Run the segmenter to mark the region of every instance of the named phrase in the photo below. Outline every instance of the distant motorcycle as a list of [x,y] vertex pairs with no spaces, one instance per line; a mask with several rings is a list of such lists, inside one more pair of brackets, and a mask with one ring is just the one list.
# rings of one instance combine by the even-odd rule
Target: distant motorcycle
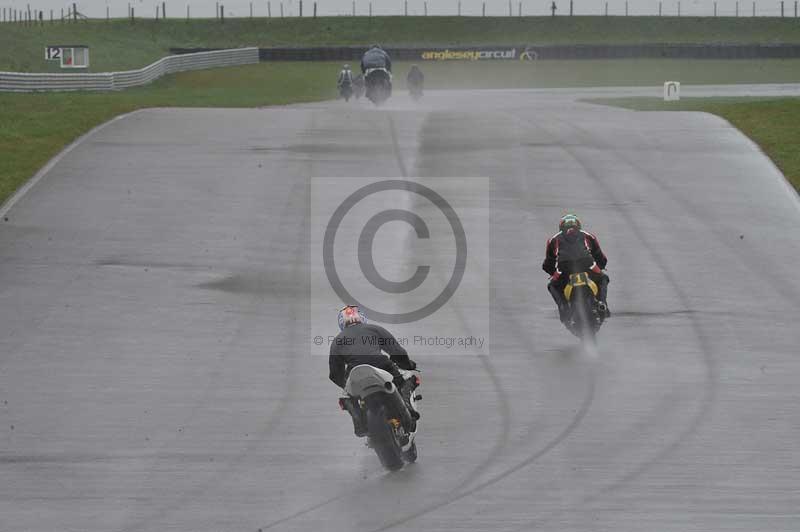
[[383,466],[390,471],[399,470],[406,463],[414,463],[418,456],[415,438],[417,430],[416,421],[407,407],[404,398],[410,403],[412,408],[416,411],[416,402],[422,398],[416,391],[420,383],[419,372],[401,370],[404,380],[400,391],[394,384],[393,376],[385,370],[364,364],[353,367],[349,374],[345,386],[346,397],[339,398],[340,408],[349,412],[358,426],[363,429],[362,435],[367,435],[367,445],[374,449]]
[[564,296],[568,304],[568,315],[564,323],[568,330],[580,339],[593,339],[605,320],[606,314],[599,307],[599,301],[597,297],[599,290],[598,286],[589,276],[588,271],[569,274],[569,281],[564,290]]
[[356,99],[360,99],[365,93],[365,83],[363,75],[360,74],[354,78],[353,83],[353,94]]
[[423,93],[423,89],[422,84],[416,83],[409,85],[409,94],[413,100],[418,101],[422,97]]
[[353,94],[353,89],[351,81],[343,81],[339,87],[339,94],[341,98],[345,99],[347,103]]
[[376,105],[380,105],[386,101],[391,95],[392,89],[392,73],[385,68],[371,68],[366,70],[365,75],[366,97]]

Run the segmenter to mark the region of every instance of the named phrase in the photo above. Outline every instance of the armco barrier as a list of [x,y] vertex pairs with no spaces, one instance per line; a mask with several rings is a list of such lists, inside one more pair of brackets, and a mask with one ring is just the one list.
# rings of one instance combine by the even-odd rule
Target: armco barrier
[[164,75],[184,71],[257,63],[259,59],[259,52],[257,48],[240,48],[242,49],[206,51],[188,54],[167,56],[139,70],[104,73],[28,73],[0,72],[0,91],[62,91],[85,90],[97,91],[108,90],[118,90],[147,84]]
[[[387,47],[387,51],[394,60],[414,61],[437,60],[445,52],[462,52],[515,51],[507,57],[495,57],[495,61],[525,58],[546,60],[583,59],[661,58],[700,59],[727,59],[800,58],[800,44],[656,44],[598,45],[509,45],[405,47]],[[260,48],[259,53],[260,61],[340,61],[357,62],[367,48],[358,46],[340,46],[336,47],[282,47]],[[209,50],[172,48],[171,53],[182,54]]]

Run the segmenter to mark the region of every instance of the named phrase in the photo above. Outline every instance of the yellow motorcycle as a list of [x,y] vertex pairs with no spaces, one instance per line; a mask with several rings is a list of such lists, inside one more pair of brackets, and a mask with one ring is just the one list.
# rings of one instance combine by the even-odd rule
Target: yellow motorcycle
[[605,319],[606,315],[605,311],[600,308],[600,303],[598,299],[599,289],[597,285],[590,277],[588,272],[580,272],[569,275],[569,281],[564,289],[564,296],[568,304],[568,314],[564,322],[567,329],[579,338],[593,338],[599,330]]

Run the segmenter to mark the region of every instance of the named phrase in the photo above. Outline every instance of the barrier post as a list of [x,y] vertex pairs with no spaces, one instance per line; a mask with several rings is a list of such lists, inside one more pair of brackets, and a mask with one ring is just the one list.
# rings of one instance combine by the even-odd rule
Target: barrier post
[[303,0],[299,0],[299,17],[303,17]]
[[713,16],[716,17],[717,15],[717,3],[715,0],[714,5],[714,12]]
[[405,0],[404,3],[404,16],[408,16],[408,4],[407,0]]
[[662,15],[662,3],[663,2],[659,1],[659,7],[658,16],[661,17]]
[[313,4],[313,18],[316,18],[317,16],[317,4],[316,0]]
[[251,1],[249,5],[250,13],[250,17],[252,20],[253,16],[253,4]]
[[521,17],[522,17],[522,4],[521,0],[518,4],[518,16]]
[[735,16],[738,17],[739,15],[739,2],[737,1],[735,5]]
[[756,4],[755,0],[752,4],[752,16],[755,17],[756,15]]
[[372,2],[369,2],[369,16],[371,19],[372,15]]
[[513,16],[512,9],[512,5],[511,0],[508,0],[508,16],[511,17]]
[[106,7],[106,17],[107,21],[110,21],[110,12],[108,4]]
[[219,2],[216,2],[215,5],[215,19],[219,20]]
[[220,4],[220,19],[221,23],[224,23],[225,19],[224,8],[224,4]]
[[572,16],[573,16],[573,0],[570,0],[570,8],[569,15]]
[[190,15],[190,6],[191,5],[187,4],[186,9],[186,17],[187,21],[190,20],[191,16]]
[[271,2],[268,1],[267,4],[268,10],[268,18],[271,18]]
[[461,16],[461,1],[459,0],[457,6],[457,15],[460,16]]
[[283,2],[280,2],[280,17],[282,18],[284,17],[284,13]]
[[628,3],[626,0],[625,5],[625,15],[627,18],[628,14]]
[[424,3],[424,16],[426,16],[428,15],[427,2],[426,0]]
[[782,0],[781,3],[781,18],[784,18],[784,1]]
[[77,13],[77,4],[75,3],[72,4],[73,10],[73,18],[76,23],[77,21],[78,16]]
[[799,1],[795,0],[794,5],[794,18],[797,18],[798,16],[798,2]]
[[486,15],[486,6],[485,2],[483,2],[482,7],[482,16],[485,17]]
[[677,16],[680,17],[681,15],[681,5],[680,0],[677,4]]
[[135,21],[135,8],[132,6],[130,10],[130,19],[131,23],[134,23]]
[[605,2],[604,11],[604,16],[608,17],[608,2]]
[[352,5],[352,16],[354,16],[356,15],[355,0],[353,0]]
[[155,20],[158,21],[159,17],[159,7],[156,3],[155,10]]
[[166,2],[164,1],[162,1],[162,18],[165,19],[166,17]]

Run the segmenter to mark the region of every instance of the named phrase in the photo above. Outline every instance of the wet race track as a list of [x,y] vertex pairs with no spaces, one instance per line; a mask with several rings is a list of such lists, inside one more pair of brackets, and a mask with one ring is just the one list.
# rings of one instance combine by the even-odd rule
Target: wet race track
[[[558,91],[430,92],[418,105],[398,94],[384,109],[340,102],[257,110],[147,110],[114,121],[73,149],[5,213],[0,238],[0,531],[301,531],[372,532],[407,529],[426,531],[796,531],[800,526],[798,339],[800,216],[797,198],[764,154],[722,119],[703,114],[633,112],[582,103]],[[309,287],[322,280],[309,240],[311,177],[412,179],[434,189],[444,178],[463,178],[458,195],[490,207],[459,212],[469,230],[472,214],[488,219],[488,231],[475,231],[470,250],[488,249],[459,290],[487,287],[489,300],[463,303],[457,296],[427,320],[444,329],[491,325],[491,339],[485,354],[437,355],[409,345],[424,374],[419,463],[389,475],[372,452],[352,436],[350,419],[337,408],[337,388],[327,380],[327,358],[312,355],[311,330],[335,335],[338,300],[320,301]],[[540,267],[546,242],[565,210],[577,211],[609,256],[611,318],[601,330],[596,349],[584,348],[560,326]],[[419,264],[407,240],[398,239],[394,267]],[[330,308],[326,322],[311,308]]]

